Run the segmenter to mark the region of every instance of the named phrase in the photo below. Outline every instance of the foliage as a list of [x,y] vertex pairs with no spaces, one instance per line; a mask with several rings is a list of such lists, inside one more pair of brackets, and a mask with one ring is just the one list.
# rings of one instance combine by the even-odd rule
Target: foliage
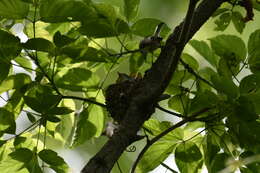
[[[62,173],[69,172],[69,167],[62,157],[48,145],[47,140],[59,142],[65,147],[75,147],[81,145],[90,140],[102,138],[106,123],[112,119],[105,107],[106,88],[114,82],[106,80],[111,75],[128,65],[131,73],[129,80],[141,81],[139,75],[144,76],[145,72],[153,65],[150,61],[155,61],[160,53],[160,49],[148,54],[145,60],[139,45],[141,38],[152,35],[157,25],[163,21],[152,18],[138,18],[139,0],[122,0],[122,6],[114,6],[109,3],[98,3],[86,0],[0,0],[0,89],[1,99],[6,102],[0,109],[0,171],[5,172],[43,172],[46,166],[54,171]],[[200,172],[204,164],[210,173],[214,173],[229,168],[231,173],[238,169],[243,173],[260,172],[259,159],[255,159],[260,153],[260,105],[260,29],[256,29],[250,35],[247,43],[239,36],[244,30],[248,21],[252,19],[253,9],[260,11],[260,3],[256,0],[252,1],[252,7],[246,5],[247,0],[232,0],[215,12],[212,17],[216,25],[215,30],[221,31],[217,36],[203,40],[192,39],[189,44],[208,64],[202,67],[197,58],[186,52],[182,54],[180,63],[165,92],[171,97],[166,100],[170,113],[186,121],[184,125],[174,129],[150,146],[149,140],[155,139],[159,135],[177,123],[169,121],[160,121],[154,118],[147,119],[140,133],[146,136],[149,149],[145,152],[138,165],[137,172],[142,173],[149,172],[161,164],[173,153],[178,170],[183,173],[195,173]],[[21,132],[17,133],[17,120],[26,114],[31,124]],[[23,43],[13,29],[21,23],[23,27],[23,31],[29,39]],[[162,45],[172,30],[165,24],[160,35],[164,39]],[[232,22],[238,34],[234,35],[223,33]],[[241,13],[240,7],[247,13]],[[24,70],[16,70],[17,66]],[[13,135],[10,139],[6,134]],[[7,93],[8,99],[3,98]]]

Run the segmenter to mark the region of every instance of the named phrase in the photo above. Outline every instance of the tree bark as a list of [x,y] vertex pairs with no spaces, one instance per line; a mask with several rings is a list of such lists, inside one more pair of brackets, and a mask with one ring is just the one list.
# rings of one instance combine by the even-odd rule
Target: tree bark
[[183,49],[186,44],[206,21],[210,18],[213,13],[225,0],[203,0],[196,9],[194,13],[190,29],[185,33],[186,39],[181,42],[178,42],[185,22],[183,22],[175,28],[174,32],[169,36],[164,47],[163,47],[157,61],[153,65],[146,73],[140,84],[134,92],[129,106],[126,115],[119,128],[96,155],[85,165],[81,172],[84,173],[109,173],[118,159],[127,147],[134,142],[141,139],[136,134],[146,120],[153,114],[158,97],[162,94],[169,83],[176,69]]

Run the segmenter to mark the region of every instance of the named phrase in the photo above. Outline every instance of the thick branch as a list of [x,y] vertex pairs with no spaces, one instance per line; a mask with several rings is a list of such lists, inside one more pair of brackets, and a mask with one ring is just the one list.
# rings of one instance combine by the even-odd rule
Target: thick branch
[[[139,139],[136,133],[141,128],[143,123],[151,116],[157,103],[156,103],[159,97],[163,92],[171,79],[173,74],[177,67],[180,56],[185,45],[188,41],[208,19],[213,13],[225,0],[204,0],[197,8],[193,17],[194,19],[189,28],[183,27],[183,22],[178,26],[166,41],[166,45],[162,48],[161,53],[157,60],[150,70],[147,71],[143,79],[138,86],[138,88],[132,94],[132,98],[123,121],[120,125],[119,129],[115,133],[102,148],[88,163],[83,169],[81,173],[108,173],[124,151],[129,145]],[[188,16],[185,20],[191,20]]]

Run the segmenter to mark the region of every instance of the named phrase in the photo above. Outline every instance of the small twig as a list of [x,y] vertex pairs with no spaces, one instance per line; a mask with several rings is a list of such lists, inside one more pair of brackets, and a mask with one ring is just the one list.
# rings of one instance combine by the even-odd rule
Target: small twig
[[186,116],[184,116],[181,114],[170,111],[164,108],[159,105],[156,105],[156,109],[157,108],[162,111],[175,116],[182,118],[186,118]]
[[84,98],[75,96],[66,96],[62,95],[62,99],[74,99],[79,100],[90,103],[95,104],[102,107],[106,108],[106,105],[102,103],[98,102],[88,98]]
[[29,126],[21,132],[20,133],[9,138],[4,141],[8,141],[15,138],[20,136],[24,133],[28,131],[30,131],[30,129],[32,129],[38,125],[40,123],[41,119],[38,119],[38,120]]
[[123,172],[119,164],[119,161],[116,162],[119,172],[122,173],[123,173]]
[[178,173],[178,172],[174,170],[166,164],[162,162],[160,164],[167,169],[174,173]]

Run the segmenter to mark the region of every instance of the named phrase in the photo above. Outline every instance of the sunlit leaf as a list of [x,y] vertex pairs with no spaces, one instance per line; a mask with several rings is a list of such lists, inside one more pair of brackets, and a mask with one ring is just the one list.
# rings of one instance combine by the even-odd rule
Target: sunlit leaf
[[20,74],[12,75],[8,77],[1,83],[0,88],[0,93],[13,89],[18,89],[31,82],[31,80],[30,76],[27,75],[22,73],[18,73]]
[[45,22],[54,23],[62,22],[75,21],[86,20],[91,19],[96,16],[95,10],[90,6],[86,6],[88,5],[83,2],[77,1],[72,1],[54,0],[56,1],[50,0],[46,0],[41,3],[40,10],[40,14],[41,18],[40,19]]
[[59,157],[57,153],[51,150],[47,149],[40,151],[38,155],[41,159],[42,160],[46,163],[50,165],[50,169],[51,168],[57,172],[60,173],[65,173],[67,172],[69,168],[65,161],[60,156]]
[[152,170],[161,164],[173,151],[173,150],[176,146],[176,144],[171,142],[162,141],[158,141],[149,148],[144,155],[140,161],[137,168],[137,173],[146,173]]
[[202,161],[201,163],[202,155],[199,149],[195,143],[191,142],[187,141],[189,142],[184,142],[178,145],[175,151],[175,161],[179,169],[182,173],[196,173],[202,166]]
[[86,109],[79,114],[79,116],[76,127],[75,137],[73,142],[73,146],[76,146],[82,144],[91,138],[95,136],[97,129],[95,125],[91,122],[88,120],[89,114],[88,110]]
[[63,88],[68,89],[74,91],[83,91],[87,89],[87,88],[91,88],[96,87],[99,81],[97,76],[96,76],[90,71],[84,68],[70,68],[72,69],[68,69],[67,73],[66,73],[60,78],[56,81],[57,86]]

